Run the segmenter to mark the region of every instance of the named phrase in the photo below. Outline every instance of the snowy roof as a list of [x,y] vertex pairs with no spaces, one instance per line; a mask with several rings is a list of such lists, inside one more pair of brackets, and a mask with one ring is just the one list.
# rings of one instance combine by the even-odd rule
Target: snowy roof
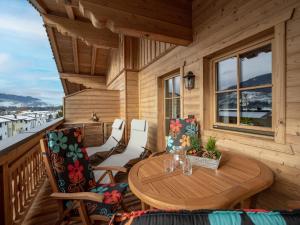
[[10,122],[10,120],[2,118],[0,118],[0,123],[9,122]]
[[16,115],[3,115],[5,116],[0,116],[0,118],[10,120],[16,121],[21,120],[25,120],[27,121],[34,120],[34,118],[25,116],[18,115],[14,116]]

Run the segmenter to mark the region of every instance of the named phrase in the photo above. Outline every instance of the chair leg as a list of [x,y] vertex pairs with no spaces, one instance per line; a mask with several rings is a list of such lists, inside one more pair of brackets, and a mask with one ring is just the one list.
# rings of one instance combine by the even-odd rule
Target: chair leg
[[90,219],[87,213],[85,205],[83,201],[80,201],[79,203],[80,205],[78,209],[80,216],[80,217],[82,220],[83,225],[90,225],[91,223]]
[[126,212],[129,212],[129,210],[125,203],[124,204],[123,199],[120,204],[122,209]]

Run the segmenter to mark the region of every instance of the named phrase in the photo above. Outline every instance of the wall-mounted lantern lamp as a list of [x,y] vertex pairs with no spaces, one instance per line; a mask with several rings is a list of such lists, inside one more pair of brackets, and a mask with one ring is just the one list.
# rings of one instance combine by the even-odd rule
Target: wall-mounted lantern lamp
[[185,81],[185,88],[189,90],[193,89],[195,85],[195,76],[192,71],[190,71],[187,73],[188,74],[183,77]]

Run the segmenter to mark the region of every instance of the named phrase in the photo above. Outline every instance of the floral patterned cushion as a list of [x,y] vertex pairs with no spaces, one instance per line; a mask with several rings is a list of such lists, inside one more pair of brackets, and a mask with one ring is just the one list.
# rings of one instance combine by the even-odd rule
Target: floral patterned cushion
[[[86,203],[89,213],[99,213],[103,215],[110,215],[118,206],[122,199],[122,194],[127,190],[127,183],[105,185],[96,183],[92,167],[89,160],[86,150],[82,144],[82,135],[81,128],[68,128],[66,129],[51,131],[46,134],[48,141],[48,152],[50,161],[59,191],[67,193],[82,192],[96,192],[104,195],[103,203],[92,202],[88,201]],[[71,202],[70,201],[66,201],[64,206],[69,207]]]
[[190,149],[190,138],[193,136],[197,136],[198,134],[198,126],[196,122],[195,118],[189,118],[185,119],[171,119],[170,122],[170,126],[169,135],[167,138],[167,151],[172,152],[174,151],[173,147],[176,146],[181,146],[185,148],[186,150]]

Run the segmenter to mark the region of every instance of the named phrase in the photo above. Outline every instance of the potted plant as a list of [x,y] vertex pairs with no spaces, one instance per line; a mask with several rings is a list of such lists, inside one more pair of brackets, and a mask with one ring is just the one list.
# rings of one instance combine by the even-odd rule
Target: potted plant
[[216,148],[216,139],[210,136],[204,148],[202,149],[198,146],[202,146],[200,144],[200,140],[195,140],[191,141],[191,146],[193,146],[192,149],[187,152],[193,164],[196,165],[208,168],[214,169],[218,169],[219,165],[222,155],[220,151]]

